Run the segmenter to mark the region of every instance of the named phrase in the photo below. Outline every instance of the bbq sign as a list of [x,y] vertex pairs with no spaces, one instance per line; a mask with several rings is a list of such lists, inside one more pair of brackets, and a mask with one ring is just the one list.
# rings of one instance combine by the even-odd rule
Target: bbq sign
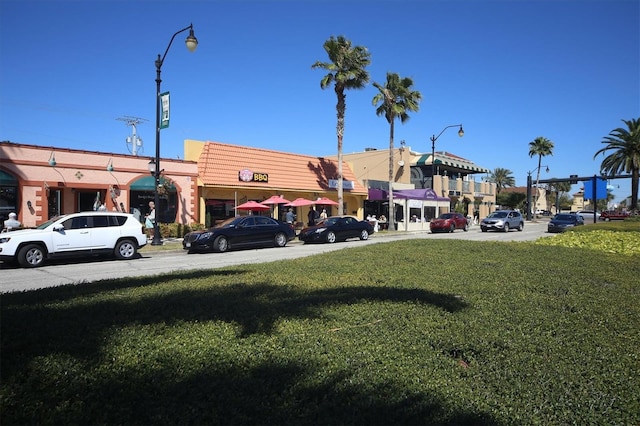
[[246,182],[259,182],[268,183],[268,174],[264,173],[254,172],[248,169],[241,169],[238,174],[239,178],[239,181]]

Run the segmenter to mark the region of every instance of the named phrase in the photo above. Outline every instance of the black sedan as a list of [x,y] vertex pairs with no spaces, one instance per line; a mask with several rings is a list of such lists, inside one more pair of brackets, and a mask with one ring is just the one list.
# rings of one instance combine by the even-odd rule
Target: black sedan
[[548,232],[552,233],[556,233],[563,232],[570,228],[577,226],[584,225],[584,220],[582,216],[577,214],[557,214],[548,222]]
[[250,215],[230,218],[207,230],[195,231],[186,234],[183,240],[183,247],[188,253],[208,251],[225,252],[231,249],[251,247],[260,247],[269,246],[284,247],[287,243],[295,238],[295,231],[291,225],[266,216]]
[[298,238],[305,243],[318,242],[324,242],[333,243],[337,241],[344,241],[350,238],[358,238],[361,240],[367,240],[374,231],[373,227],[369,222],[359,220],[355,217],[351,216],[332,216],[322,220],[314,226],[308,227],[301,230]]

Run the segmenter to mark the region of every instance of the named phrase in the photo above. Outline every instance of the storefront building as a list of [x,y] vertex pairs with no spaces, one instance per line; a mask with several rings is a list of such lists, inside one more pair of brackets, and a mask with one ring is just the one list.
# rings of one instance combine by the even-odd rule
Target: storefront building
[[[81,211],[93,210],[103,204],[105,209],[133,213],[143,218],[149,209],[148,204],[154,197],[155,180],[149,173],[149,158],[130,155],[39,146],[0,141],[0,220],[4,221],[10,212],[15,212],[24,227],[34,227],[57,215]],[[161,222],[170,223],[176,222],[185,224],[197,222],[199,218],[195,214],[198,201],[198,167],[196,163],[182,160],[161,159],[162,175],[160,179],[160,204],[157,208],[157,214]]]
[[[468,216],[485,217],[495,209],[496,190],[495,184],[487,181],[486,177],[476,178],[477,175],[488,174],[489,170],[459,156],[446,152],[435,152],[435,156],[414,151],[401,142],[400,147],[393,150],[369,148],[362,152],[344,154],[344,160],[350,167],[359,181],[367,188],[369,195],[365,207],[365,215],[389,216],[388,201],[388,192],[390,184],[393,191],[395,221],[399,230],[429,230],[429,220],[442,213],[458,210]],[[392,178],[388,177],[390,162],[392,166]]]
[[[249,201],[261,202],[275,195],[280,196],[285,200],[290,201],[300,198],[316,202],[320,198],[325,197],[337,203],[337,186],[338,168],[337,163],[331,159],[208,141],[185,140],[185,159],[197,162],[198,168],[200,198],[199,214],[204,220],[205,225],[236,215],[236,206]],[[368,192],[345,163],[343,167],[343,212],[364,219],[363,205]],[[272,205],[271,211],[263,212],[283,221],[288,208],[283,201]],[[299,223],[306,222],[307,213],[313,206],[292,207]],[[315,209],[325,208],[328,215],[337,214],[338,210],[336,205],[316,203]]]

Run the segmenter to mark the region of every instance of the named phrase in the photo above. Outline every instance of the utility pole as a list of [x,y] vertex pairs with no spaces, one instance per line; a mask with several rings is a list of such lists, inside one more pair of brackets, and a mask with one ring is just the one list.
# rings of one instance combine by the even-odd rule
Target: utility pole
[[117,118],[117,120],[126,122],[127,125],[132,127],[132,135],[127,137],[126,141],[128,148],[131,144],[130,152],[135,156],[136,156],[143,151],[143,143],[142,139],[138,137],[137,132],[137,125],[143,123],[149,120],[142,118],[127,116],[122,116],[124,117]]

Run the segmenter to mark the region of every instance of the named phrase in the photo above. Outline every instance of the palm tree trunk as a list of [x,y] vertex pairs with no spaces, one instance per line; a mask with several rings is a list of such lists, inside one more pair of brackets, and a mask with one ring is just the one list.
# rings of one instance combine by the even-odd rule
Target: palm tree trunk
[[536,188],[534,196],[534,203],[533,201],[534,207],[533,205],[534,210],[533,213],[535,218],[537,207],[537,202],[539,194],[539,188],[540,172],[542,155],[539,155],[539,160],[537,169],[536,182]]
[[338,96],[338,102],[336,107],[337,111],[337,131],[338,167],[337,186],[338,208],[338,215],[344,215],[343,190],[343,146],[344,124],[345,111],[346,107],[344,94],[339,92],[336,87],[337,98]]
[[393,181],[394,159],[394,120],[391,120],[390,125],[390,133],[389,156],[389,172],[388,193],[389,211],[389,215],[388,222],[390,226],[389,229],[395,229],[395,208],[393,200]]

